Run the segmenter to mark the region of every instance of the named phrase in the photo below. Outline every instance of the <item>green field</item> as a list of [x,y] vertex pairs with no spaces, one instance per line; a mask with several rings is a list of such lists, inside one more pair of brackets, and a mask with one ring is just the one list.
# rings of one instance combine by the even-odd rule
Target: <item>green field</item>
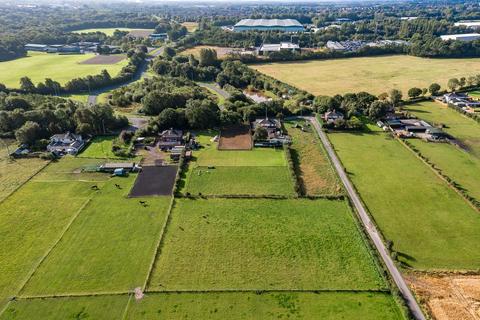
[[480,199],[480,159],[457,147],[446,143],[429,143],[416,139],[408,141],[415,146],[418,150],[432,162],[445,174],[455,181],[470,194],[477,199]]
[[7,298],[15,295],[43,256],[61,235],[65,227],[94,192],[90,189],[91,183],[71,181],[67,182],[38,182],[30,181],[0,204],[0,233],[2,241],[0,248],[0,307],[4,304]]
[[[342,190],[338,179],[328,159],[321,143],[311,127],[307,126],[307,122],[298,120],[284,123],[292,140],[291,148],[292,152],[292,158],[296,164],[296,170],[305,194],[310,195],[327,195],[339,194]],[[304,127],[306,131],[303,131],[299,128],[294,128],[295,123]]]
[[53,161],[38,174],[34,177],[34,181],[44,182],[59,181],[84,181],[99,182],[109,180],[109,175],[101,172],[88,172],[90,171],[94,171],[96,167],[104,163],[105,161],[101,159],[81,158],[70,156],[64,156],[61,160]]
[[207,167],[196,167],[189,171],[189,175],[187,179],[186,191],[195,194],[201,193],[207,195],[229,195],[233,194],[242,195],[248,194],[265,195],[280,195],[291,196],[295,195],[291,175],[286,166],[263,167],[243,166],[224,166],[211,169]]
[[468,148],[473,155],[480,159],[480,124],[469,118],[442,104],[434,102],[423,102],[416,104],[408,105],[404,106],[404,109],[412,113],[418,117],[433,123],[439,124],[441,123],[446,125],[445,131],[463,142]]
[[194,153],[194,158],[191,162],[185,176],[185,191],[194,194],[201,193],[207,195],[245,195],[249,194],[262,195],[272,195],[291,196],[295,195],[291,173],[287,167],[286,156],[283,149],[259,148],[243,151],[217,150],[217,143],[209,140],[218,133],[212,132],[199,132],[196,137],[203,147]]
[[39,158],[23,159],[14,159],[9,157],[9,152],[13,152],[16,148],[16,143],[12,141],[3,140],[3,145],[0,141],[0,201],[9,195],[13,191],[21,185],[37,172],[45,166],[48,162]]
[[116,137],[117,136],[98,136],[94,138],[87,146],[77,157],[94,158],[118,159],[122,158],[115,155],[112,150],[112,144]]
[[332,320],[343,319],[360,319],[364,320],[383,319],[403,319],[391,296],[380,293],[267,293],[260,294],[248,293],[220,293],[198,294],[183,293],[181,294],[151,294],[141,301],[132,301],[129,308],[127,319],[137,320],[142,319],[225,319],[236,320],[253,319],[321,319]]
[[453,270],[469,269],[479,270],[480,253],[477,249],[480,245],[480,215],[446,184],[435,175],[430,168],[423,163],[397,141],[371,125],[372,133],[332,133],[329,137],[352,180],[386,239],[394,241],[393,249],[398,252],[398,257],[404,264],[420,269],[438,269]]
[[17,88],[20,86],[19,79],[27,75],[36,85],[40,81],[44,82],[45,78],[50,78],[63,84],[74,78],[98,74],[104,69],[108,70],[112,77],[118,74],[122,68],[127,64],[127,59],[115,64],[104,65],[96,64],[81,64],[79,63],[94,57],[94,54],[85,54],[65,55],[51,54],[36,52],[29,52],[27,57],[17,59],[0,63],[0,69],[10,71],[0,73],[0,82],[11,88]]
[[0,317],[3,320],[18,320],[41,319],[57,320],[76,319],[89,319],[116,320],[121,319],[128,301],[128,295],[122,296],[108,296],[86,297],[62,298],[30,299],[24,299],[16,300],[10,303],[8,308]]
[[[128,199],[126,197],[135,179],[136,175],[131,175],[127,178],[113,178],[97,192],[88,205],[84,208],[60,242],[37,270],[24,289],[20,294],[28,296],[32,295],[84,293],[95,292],[124,292],[142,286],[147,276],[152,257],[155,253],[156,243],[170,203],[170,197],[157,197]],[[140,204],[141,200],[148,202],[145,207]],[[116,188],[115,184],[121,185],[121,189]]]
[[455,77],[467,77],[475,74],[480,67],[480,58],[468,59],[432,59],[401,55],[393,56],[363,57],[356,58],[334,59],[279,63],[271,63],[251,66],[257,70],[279,80],[295,86],[316,95],[331,95],[355,92],[366,91],[377,95],[390,89],[397,88],[403,91],[404,97],[410,87],[427,87],[434,82],[438,82],[445,90],[448,79]]
[[76,33],[92,33],[99,32],[103,33],[108,36],[113,36],[113,35],[116,30],[128,32],[135,31],[153,31],[152,29],[148,29],[128,28],[124,28],[120,27],[118,28],[99,28],[81,29],[73,31],[71,32]]
[[[390,295],[381,293],[352,293],[348,292],[336,293],[286,293],[278,292],[260,294],[232,292],[232,293],[149,293],[141,300],[137,301],[131,299],[124,318],[128,320],[181,319],[223,319],[227,317],[232,320],[257,319],[323,319],[330,320],[349,319],[382,320],[387,319],[392,320],[403,319],[399,309]],[[8,308],[0,318],[2,320],[17,320],[44,319],[62,320],[67,319],[93,319],[114,320],[121,319],[126,309],[128,296],[124,295],[112,296],[35,299],[21,299],[11,302]]]
[[350,209],[344,201],[318,200],[214,199],[208,200],[177,200],[158,259],[148,286],[149,290],[221,290],[244,289],[258,290],[267,289],[304,289],[308,290],[333,289],[384,289],[386,285],[381,277],[353,219]]

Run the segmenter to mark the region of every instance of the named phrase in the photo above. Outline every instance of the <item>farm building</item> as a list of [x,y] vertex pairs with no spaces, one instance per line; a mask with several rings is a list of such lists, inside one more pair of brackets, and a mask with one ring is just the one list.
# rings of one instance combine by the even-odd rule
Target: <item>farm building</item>
[[480,39],[480,34],[476,33],[472,33],[468,34],[459,34],[445,35],[441,35],[440,38],[444,41],[452,40],[463,41],[472,41]]
[[39,51],[43,52],[47,50],[48,46],[43,44],[27,44],[24,46],[25,50],[30,51]]
[[287,32],[304,32],[304,27],[297,20],[293,19],[243,19],[233,26],[233,31],[237,32],[248,31],[271,31],[273,30]]
[[112,162],[108,163],[105,163],[99,166],[99,171],[115,173],[115,171],[120,172],[120,170],[123,172],[131,172],[140,171],[142,167],[140,167],[133,162]]
[[290,51],[300,51],[300,48],[298,44],[296,44],[289,42],[282,42],[279,44],[263,44],[258,50],[258,54],[263,55],[263,54],[267,54],[271,52]]
[[59,155],[68,154],[75,155],[85,146],[85,142],[81,135],[75,134],[68,132],[64,134],[55,134],[50,138],[50,142],[47,147],[48,151]]

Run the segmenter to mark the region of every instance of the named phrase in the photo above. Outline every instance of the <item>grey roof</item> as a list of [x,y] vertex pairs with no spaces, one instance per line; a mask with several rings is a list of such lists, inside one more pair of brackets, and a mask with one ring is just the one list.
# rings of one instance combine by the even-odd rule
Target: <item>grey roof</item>
[[243,19],[236,24],[235,23],[235,27],[245,26],[248,27],[302,27],[301,23],[294,19]]
[[47,45],[41,44],[26,44],[25,47],[32,47],[43,48],[47,47]]

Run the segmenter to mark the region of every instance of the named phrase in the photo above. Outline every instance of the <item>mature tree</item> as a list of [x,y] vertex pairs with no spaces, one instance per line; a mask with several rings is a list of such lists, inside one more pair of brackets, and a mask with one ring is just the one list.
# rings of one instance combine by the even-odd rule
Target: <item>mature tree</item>
[[163,56],[168,59],[170,59],[176,55],[176,52],[174,48],[170,47],[165,47],[163,52]]
[[332,97],[320,95],[321,96],[316,96],[314,99],[313,104],[316,109],[317,113],[323,113],[329,110],[331,110],[335,109],[339,107],[336,102]]
[[459,80],[459,84],[461,88],[465,87],[466,82],[466,78],[465,77],[461,77]]
[[199,61],[199,65],[202,66],[214,66],[218,64],[217,53],[215,49],[207,48],[203,48],[200,50]]
[[425,96],[427,94],[428,90],[427,88],[422,88],[422,96]]
[[397,107],[401,101],[403,96],[401,91],[397,89],[392,89],[389,91],[389,95],[390,101],[393,106],[393,107]]
[[233,125],[241,123],[242,119],[242,117],[240,113],[233,111],[222,111],[220,114],[220,123],[222,126],[226,126]]
[[451,91],[455,91],[460,85],[460,81],[456,78],[451,78],[450,80],[449,78],[447,85],[448,87]]
[[0,83],[0,92],[6,92],[7,90],[6,86],[4,84]]
[[160,75],[165,75],[169,73],[170,71],[170,64],[166,61],[158,59],[156,59],[152,66],[152,70],[156,73]]
[[31,105],[23,98],[19,96],[9,96],[5,99],[4,104],[4,108],[7,110],[11,110],[18,109],[27,110],[31,109]]
[[422,89],[415,87],[408,89],[408,96],[412,99],[419,97],[422,93]]
[[258,126],[259,127],[255,128],[255,131],[253,135],[253,139],[256,141],[266,140],[268,137],[268,133],[266,129],[264,127]]
[[22,77],[20,80],[20,89],[25,91],[28,92],[35,92],[36,88],[35,86],[29,77]]
[[192,99],[187,102],[186,109],[186,118],[190,127],[197,129],[213,128],[218,122],[218,107],[213,101],[206,99],[202,100],[198,100]]
[[375,120],[381,118],[386,115],[390,108],[390,104],[385,101],[378,100],[373,102],[372,103],[368,109],[368,114],[367,114],[370,119]]
[[438,83],[433,83],[429,86],[428,90],[432,96],[436,95],[440,91],[441,87]]
[[31,145],[32,144],[39,138],[39,135],[41,131],[41,129],[38,123],[31,121],[27,121],[24,125],[17,130],[16,129],[15,136],[16,138],[19,143]]

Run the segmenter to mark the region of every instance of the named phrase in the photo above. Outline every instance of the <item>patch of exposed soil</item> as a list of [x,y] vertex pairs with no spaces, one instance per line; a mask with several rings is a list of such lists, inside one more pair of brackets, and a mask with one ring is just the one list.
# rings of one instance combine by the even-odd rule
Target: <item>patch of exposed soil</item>
[[405,277],[408,283],[424,306],[428,309],[433,319],[442,320],[480,320],[480,275],[446,274],[410,274]]

